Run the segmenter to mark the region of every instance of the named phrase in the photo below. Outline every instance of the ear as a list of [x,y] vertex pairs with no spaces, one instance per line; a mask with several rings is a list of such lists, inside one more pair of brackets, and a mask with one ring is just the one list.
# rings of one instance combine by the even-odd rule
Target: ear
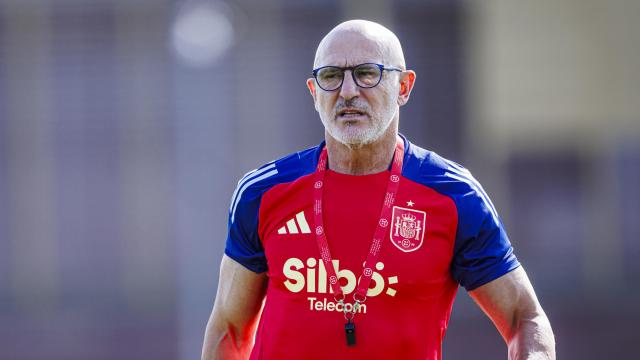
[[402,73],[400,80],[400,90],[398,95],[397,104],[401,106],[405,105],[408,101],[415,82],[416,76],[415,72],[411,70],[407,70]]
[[310,93],[313,98],[314,104],[315,109],[318,110],[317,105],[317,90],[315,86],[315,79],[313,78],[308,78],[306,84],[308,89]]

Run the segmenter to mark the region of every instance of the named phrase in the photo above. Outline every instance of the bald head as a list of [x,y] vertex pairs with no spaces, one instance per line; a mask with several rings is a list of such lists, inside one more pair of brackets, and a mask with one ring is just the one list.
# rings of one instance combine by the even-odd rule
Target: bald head
[[314,68],[327,65],[353,65],[365,62],[379,62],[387,66],[399,67],[405,70],[405,61],[400,42],[396,35],[388,29],[377,23],[364,20],[351,20],[342,23],[333,28],[321,41],[317,49],[314,62]]

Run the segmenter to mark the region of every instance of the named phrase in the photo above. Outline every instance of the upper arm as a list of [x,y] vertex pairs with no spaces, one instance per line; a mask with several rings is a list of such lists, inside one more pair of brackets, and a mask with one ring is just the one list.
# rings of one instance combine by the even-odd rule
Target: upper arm
[[266,273],[256,273],[246,268],[228,256],[224,255],[221,263],[219,280],[217,293],[212,316],[218,326],[232,326],[237,329],[241,329],[252,323],[256,318],[259,313],[266,290],[267,278]]
[[208,327],[233,336],[244,336],[246,328],[251,328],[257,318],[265,295],[267,280],[267,262],[265,253],[259,233],[259,214],[263,194],[270,184],[268,180],[278,173],[275,163],[270,163],[245,175],[238,183],[231,200],[229,208],[228,227],[225,249],[221,263],[218,288],[215,302]]
[[273,166],[268,166],[249,173],[239,181],[231,201],[229,210],[228,229],[225,251],[221,262],[218,287],[214,305],[206,328],[202,359],[213,359],[218,358],[231,359],[247,357],[251,349],[253,337],[266,291],[267,281],[267,262],[258,231],[259,211],[263,189],[256,182],[263,176],[269,175],[269,169],[277,173]]
[[444,192],[451,193],[457,210],[457,226],[451,264],[451,273],[454,279],[469,291],[473,290],[502,276],[517,268],[519,264],[498,213],[486,192],[469,171],[454,163],[448,162],[449,166],[445,174],[447,187]]
[[544,316],[544,313],[539,303],[533,288],[523,268],[518,266],[518,268],[504,275],[469,292],[469,294],[493,322],[507,343],[511,339],[522,321],[531,320],[538,316]]
[[228,229],[225,250],[225,255],[246,268],[256,273],[261,273],[267,271],[267,263],[264,249],[259,234],[259,217],[260,207],[264,190],[259,182],[251,184],[253,178],[250,176],[246,179],[240,180],[232,198],[229,210],[228,225]]
[[495,208],[485,191],[467,170],[456,164],[450,163],[445,176],[456,181],[449,182],[449,186],[453,191],[458,213],[458,223],[451,267],[452,277],[468,290],[470,295],[494,323],[509,346],[510,358],[526,358],[530,355],[541,354],[550,359],[555,358],[553,334],[548,320],[538,301],[528,277],[515,256],[506,232]]

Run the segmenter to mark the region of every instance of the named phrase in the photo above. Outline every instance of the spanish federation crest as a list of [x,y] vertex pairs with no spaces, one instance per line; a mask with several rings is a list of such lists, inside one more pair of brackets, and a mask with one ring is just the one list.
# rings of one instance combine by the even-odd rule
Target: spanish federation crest
[[390,237],[391,241],[396,247],[405,252],[411,252],[419,249],[423,242],[425,229],[426,213],[422,211],[395,206],[394,205],[392,215],[392,223],[393,225],[390,230]]

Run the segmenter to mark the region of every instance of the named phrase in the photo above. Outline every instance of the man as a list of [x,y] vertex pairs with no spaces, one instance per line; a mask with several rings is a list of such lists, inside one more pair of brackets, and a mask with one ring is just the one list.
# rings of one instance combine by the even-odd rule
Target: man
[[486,193],[466,169],[412,143],[398,134],[399,107],[408,102],[416,74],[406,68],[400,42],[392,32],[376,23],[357,20],[339,24],[321,42],[316,52],[313,77],[306,81],[325,130],[325,143],[278,160],[247,174],[239,182],[231,203],[227,244],[221,267],[218,292],[205,335],[202,359],[441,359],[441,345],[458,285],[463,285],[496,326],[507,344],[510,359],[555,359],[554,339],[550,324],[522,267],[518,263],[498,216]]

